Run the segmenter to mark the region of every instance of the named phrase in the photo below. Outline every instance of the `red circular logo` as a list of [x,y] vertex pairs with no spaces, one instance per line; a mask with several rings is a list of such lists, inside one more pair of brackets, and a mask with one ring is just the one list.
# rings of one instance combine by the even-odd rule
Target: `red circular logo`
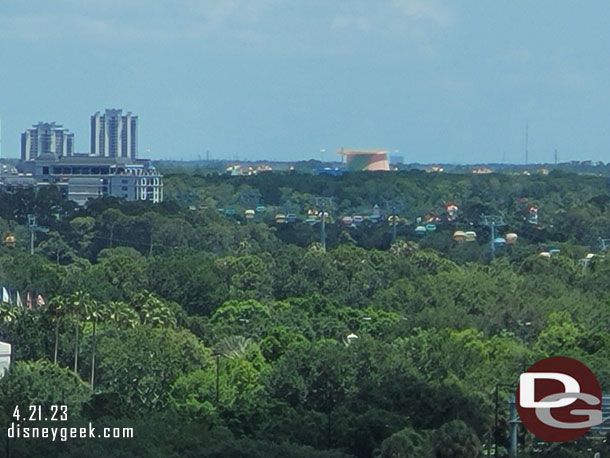
[[553,442],[563,442],[573,440],[585,434],[592,426],[601,422],[601,406],[602,394],[598,380],[588,367],[573,358],[558,356],[542,359],[530,367],[521,375],[515,398],[518,413],[524,426],[540,439]]

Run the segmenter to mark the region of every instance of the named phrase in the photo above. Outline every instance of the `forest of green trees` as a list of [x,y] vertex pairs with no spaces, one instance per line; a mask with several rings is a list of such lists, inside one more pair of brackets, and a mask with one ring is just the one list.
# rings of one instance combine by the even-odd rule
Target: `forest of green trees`
[[[134,438],[82,440],[11,439],[5,444],[10,457],[277,457],[474,458],[508,453],[508,401],[523,370],[545,356],[562,355],[577,358],[594,371],[605,393],[610,389],[610,259],[604,258],[598,238],[610,238],[610,188],[606,178],[555,171],[546,176],[439,174],[412,171],[393,173],[349,173],[339,177],[273,172],[245,178],[189,173],[165,174],[165,202],[157,205],[103,198],[78,208],[52,187],[0,191],[0,235],[14,234],[15,244],[0,247],[0,287],[41,293],[46,303],[28,308],[0,302],[0,337],[14,344],[14,363],[0,382],[0,427],[11,422],[15,406],[67,404],[69,421],[52,426],[94,425],[134,428]],[[597,432],[566,444],[544,443],[519,428],[519,456],[553,458],[610,456],[610,447]],[[392,211],[400,215],[395,243],[387,220],[347,228],[337,223],[342,215],[369,214],[376,204],[386,216]],[[505,223],[497,233],[518,233],[516,244],[499,247],[491,258],[489,228],[479,224],[483,214],[502,215]],[[322,197],[329,213],[326,251],[319,242],[320,223],[309,225],[302,220]],[[438,214],[437,229],[421,237],[414,233],[418,218]],[[29,254],[28,215],[35,215],[41,231],[35,231],[34,255]],[[477,231],[477,242],[455,242],[451,235],[458,229]],[[452,222],[442,216],[445,202],[457,202],[460,215]],[[274,224],[278,212],[297,214],[294,224]],[[527,221],[526,207],[538,206],[537,224]],[[243,211],[260,205],[266,208],[249,221]],[[598,254],[585,265],[580,261],[589,253]],[[500,404],[496,429],[496,390]],[[553,248],[550,258],[538,255]]]

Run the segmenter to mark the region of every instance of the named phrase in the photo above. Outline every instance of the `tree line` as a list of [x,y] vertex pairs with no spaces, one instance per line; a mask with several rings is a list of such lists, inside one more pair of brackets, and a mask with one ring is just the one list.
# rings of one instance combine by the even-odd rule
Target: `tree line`
[[[27,309],[3,302],[0,312],[0,333],[14,344],[16,362],[0,382],[0,399],[5,425],[17,404],[68,404],[71,424],[84,422],[135,427],[134,440],[53,442],[12,440],[13,456],[150,456],[439,457],[478,457],[498,445],[501,456],[507,454],[507,400],[522,370],[543,357],[558,354],[575,357],[592,368],[603,388],[610,385],[610,367],[606,357],[610,343],[607,280],[610,262],[598,255],[585,267],[578,262],[585,252],[584,237],[560,236],[561,216],[586,210],[605,220],[605,190],[592,177],[558,175],[555,180],[535,177],[536,187],[524,177],[438,177],[417,174],[373,175],[358,187],[347,186],[358,177],[318,177],[273,175],[236,180],[226,177],[177,177],[171,200],[159,206],[104,198],[77,209],[50,188],[37,192],[17,190],[0,195],[0,229],[27,241],[27,215],[33,213],[50,232],[36,235],[35,255],[28,255],[25,243],[0,248],[0,284],[19,290],[43,291],[47,304]],[[418,240],[404,231],[393,245],[386,238],[387,226],[360,233],[357,241],[349,229],[337,229],[325,252],[315,239],[299,238],[297,227],[277,227],[264,221],[248,222],[218,212],[217,187],[228,200],[243,182],[267,190],[261,195],[293,195],[323,183],[340,208],[356,209],[363,192],[394,198],[383,189],[420,188],[421,209],[447,198],[447,189],[480,187],[480,205],[492,208],[525,182],[543,209],[560,196],[565,212],[553,213],[547,225],[491,259],[484,239],[468,245],[452,241],[450,227]],[[524,457],[589,457],[591,448],[607,454],[604,443],[585,438],[561,447],[542,444],[522,430],[518,439]],[[558,242],[562,252],[547,259],[536,255],[537,245]],[[179,181],[188,182],[184,189],[213,201],[196,204],[179,196]],[[478,196],[466,193],[459,199],[465,215]],[[500,393],[499,425],[495,421],[494,390]]]

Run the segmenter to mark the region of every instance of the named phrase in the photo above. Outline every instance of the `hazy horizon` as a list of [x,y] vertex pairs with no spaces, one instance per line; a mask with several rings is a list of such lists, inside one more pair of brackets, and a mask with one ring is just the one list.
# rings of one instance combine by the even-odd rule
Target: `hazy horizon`
[[58,122],[75,134],[76,152],[89,152],[89,118],[94,112],[117,107],[140,116],[139,157],[175,160],[220,159],[288,161],[314,159],[336,159],[334,151],[339,147],[383,148],[411,163],[525,163],[525,130],[529,124],[529,163],[551,163],[556,148],[561,162],[576,160],[610,161],[610,125],[610,52],[605,45],[610,23],[610,7],[598,0],[579,5],[564,1],[501,1],[485,4],[469,0],[459,3],[440,0],[388,0],[374,3],[363,0],[288,2],[284,0],[192,0],[145,2],[141,0],[71,0],[19,2],[0,0],[0,117],[2,121],[2,157],[19,157],[20,133],[39,121]]

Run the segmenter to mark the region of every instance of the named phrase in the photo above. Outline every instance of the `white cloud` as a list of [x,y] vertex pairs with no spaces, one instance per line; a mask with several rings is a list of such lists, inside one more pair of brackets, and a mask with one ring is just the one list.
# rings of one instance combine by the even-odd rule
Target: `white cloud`
[[251,24],[255,24],[272,14],[272,8],[280,3],[284,0],[208,0],[204,2],[200,0],[183,0],[182,5],[183,12],[189,15],[194,15],[208,25],[222,25],[230,23]]
[[0,36],[27,42],[41,42],[45,44],[49,42],[57,44],[85,42],[124,43],[137,42],[146,43],[164,41],[172,36],[164,29],[138,27],[123,23],[112,18],[104,18],[65,13],[41,13],[30,15],[0,16]]
[[392,47],[397,42],[404,42],[404,49],[424,55],[435,55],[438,33],[453,23],[453,13],[438,0],[395,0],[376,2],[357,0],[330,2],[323,0],[292,1],[284,0],[160,0],[58,0],[52,4],[41,0],[32,0],[28,8],[20,4],[10,13],[0,13],[0,37],[26,42],[53,42],[58,45],[77,42],[100,45],[117,43],[130,44],[186,44],[221,51],[255,52],[289,54],[342,54],[359,51],[364,46],[369,46],[371,37]]
[[255,2],[243,0],[209,0],[205,1],[191,0],[156,0],[152,2],[141,0],[59,0],[51,4],[34,0],[27,9],[22,4],[0,13],[0,36],[28,42],[54,40],[69,41],[74,40],[97,41],[105,43],[119,41],[126,43],[151,42],[155,43],[166,42],[171,43],[200,41],[205,37],[215,34],[228,41],[242,37],[252,38],[254,31],[271,6],[280,0],[260,0]]
[[438,0],[392,0],[392,3],[397,7],[410,19],[420,21],[428,21],[432,22],[438,26],[447,27],[453,24],[455,20],[452,10]]

